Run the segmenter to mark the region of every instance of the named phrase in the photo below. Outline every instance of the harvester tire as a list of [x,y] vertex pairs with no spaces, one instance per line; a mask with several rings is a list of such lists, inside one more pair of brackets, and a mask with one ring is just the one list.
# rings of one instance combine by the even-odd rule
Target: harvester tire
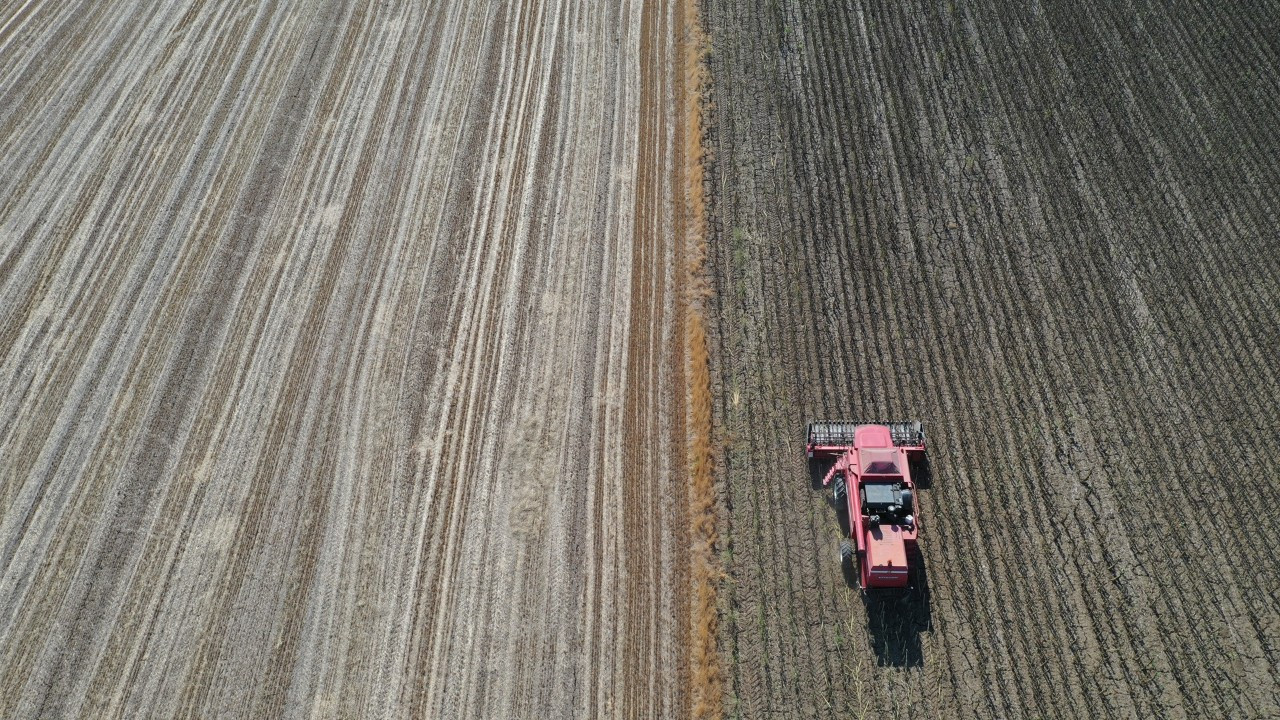
[[838,523],[843,533],[846,535],[850,532],[850,520],[847,499],[847,486],[843,475],[837,475],[832,483],[833,487],[832,495]]
[[858,575],[857,561],[852,543],[848,539],[841,541],[839,548],[839,557],[842,574],[847,584],[852,588],[857,583]]

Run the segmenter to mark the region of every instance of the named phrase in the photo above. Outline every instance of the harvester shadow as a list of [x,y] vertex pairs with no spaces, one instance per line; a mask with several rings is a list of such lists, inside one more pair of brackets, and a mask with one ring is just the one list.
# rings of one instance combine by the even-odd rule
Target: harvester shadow
[[911,477],[917,489],[929,489],[932,484],[932,467],[926,455],[913,462],[910,469]]
[[828,462],[824,462],[815,458],[809,458],[807,462],[807,467],[810,479],[812,489],[820,491],[823,490],[823,480],[826,474],[830,469],[832,463]]
[[870,640],[879,665],[901,667],[922,667],[924,663],[921,634],[931,629],[931,601],[924,557],[919,556],[912,574],[912,588],[904,593],[892,594],[863,593]]

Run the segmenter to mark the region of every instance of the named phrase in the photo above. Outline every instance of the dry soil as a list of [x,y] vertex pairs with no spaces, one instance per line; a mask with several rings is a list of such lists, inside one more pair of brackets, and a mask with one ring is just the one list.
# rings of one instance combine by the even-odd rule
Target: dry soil
[[[712,342],[725,516],[722,551],[728,579],[721,595],[731,717],[1280,718],[1280,372],[1275,359],[1280,346],[1280,7],[1274,3],[1150,2],[916,2],[707,0],[711,52],[711,262],[716,288]],[[933,483],[921,494],[925,587],[906,602],[865,602],[840,577],[835,513],[806,470],[802,437],[806,420],[922,418],[929,433]]]

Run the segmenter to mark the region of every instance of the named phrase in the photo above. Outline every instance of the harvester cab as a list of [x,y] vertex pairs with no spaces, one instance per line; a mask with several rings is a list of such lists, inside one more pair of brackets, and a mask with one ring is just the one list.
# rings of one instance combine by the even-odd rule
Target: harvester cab
[[840,544],[840,561],[847,578],[854,579],[865,590],[909,587],[912,567],[919,562],[918,535],[920,524],[914,501],[916,477],[926,471],[924,430],[920,421],[891,422],[815,422],[808,425],[806,451],[811,461],[835,458],[834,462],[823,478],[823,486],[832,488],[833,498],[847,535]]

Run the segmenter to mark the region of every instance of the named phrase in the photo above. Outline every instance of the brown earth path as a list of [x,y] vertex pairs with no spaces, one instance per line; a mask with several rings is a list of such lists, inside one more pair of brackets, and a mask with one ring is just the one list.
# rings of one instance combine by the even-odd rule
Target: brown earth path
[[0,668],[0,717],[647,717],[687,715],[688,549],[681,338],[678,333],[674,99],[675,3],[575,0],[404,4],[367,2],[50,2],[0,3]]

